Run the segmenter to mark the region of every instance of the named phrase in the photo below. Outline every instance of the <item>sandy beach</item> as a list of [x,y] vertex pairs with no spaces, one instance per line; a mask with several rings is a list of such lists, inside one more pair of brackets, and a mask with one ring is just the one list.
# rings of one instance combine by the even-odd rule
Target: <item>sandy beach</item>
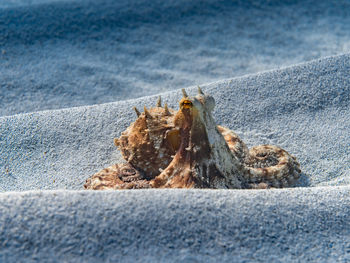
[[[17,0],[0,3],[0,258],[1,262],[135,262],[247,262],[346,262],[350,260],[349,208],[350,160],[350,70],[349,3],[341,0],[334,3],[273,1],[236,2],[198,1],[83,1]],[[262,144],[278,145],[297,157],[302,169],[301,180],[296,188],[257,190],[201,190],[165,189],[110,191],[85,191],[83,187],[86,178],[105,167],[124,160],[112,142],[137,118],[132,108],[155,107],[158,96],[176,111],[183,87],[191,95],[195,95],[197,85],[214,97],[216,104],[213,115],[217,123],[234,130],[249,147]]]

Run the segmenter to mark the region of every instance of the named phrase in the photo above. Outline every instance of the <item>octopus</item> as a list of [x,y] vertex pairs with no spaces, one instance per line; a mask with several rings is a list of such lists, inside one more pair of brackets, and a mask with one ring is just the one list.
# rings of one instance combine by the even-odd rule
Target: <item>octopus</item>
[[114,142],[121,152],[125,162],[108,167],[96,173],[86,180],[85,189],[99,190],[114,189],[174,188],[204,188],[227,189],[258,189],[291,187],[295,185],[301,175],[300,165],[295,157],[280,147],[269,145],[259,145],[249,149],[237,134],[225,127],[216,124],[212,114],[215,104],[214,98],[206,94],[198,87],[198,94],[191,98],[183,88],[183,97],[179,103],[179,108],[177,112],[169,108],[167,104],[161,105],[160,97],[155,108],[146,109],[142,113],[135,107],[137,118]]

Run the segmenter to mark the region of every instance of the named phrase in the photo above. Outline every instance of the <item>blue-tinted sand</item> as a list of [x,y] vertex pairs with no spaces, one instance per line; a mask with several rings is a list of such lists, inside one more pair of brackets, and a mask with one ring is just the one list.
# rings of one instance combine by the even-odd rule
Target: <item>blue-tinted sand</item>
[[[233,4],[229,1],[133,1],[14,0],[0,2],[0,262],[308,262],[350,262],[350,29],[349,2],[289,1],[238,1]],[[214,117],[219,123],[233,129],[250,147],[259,144],[274,144],[282,147],[298,158],[303,172],[298,188],[255,190],[204,190],[158,189],[127,191],[84,191],[83,186],[86,179],[98,170],[123,160],[112,141],[137,117],[131,107],[155,106],[158,95],[173,108],[177,110],[182,88],[192,95],[196,94],[196,84],[216,99]]]

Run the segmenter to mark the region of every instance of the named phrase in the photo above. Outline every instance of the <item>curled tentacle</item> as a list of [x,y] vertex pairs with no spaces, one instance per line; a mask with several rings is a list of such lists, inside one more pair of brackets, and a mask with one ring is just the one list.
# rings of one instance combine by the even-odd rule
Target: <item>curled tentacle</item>
[[266,184],[266,187],[284,187],[293,186],[300,176],[300,166],[295,157],[291,155],[286,151],[276,146],[268,145],[260,145],[251,148],[249,152],[249,156],[246,161],[246,166],[248,170],[247,174],[249,183],[251,183],[253,187],[256,185],[263,183]]
[[130,164],[128,162],[123,164],[116,164],[106,168],[95,174],[91,178],[87,179],[83,188],[93,190],[102,190],[125,189],[140,188],[144,188],[146,180],[144,179],[143,175]]

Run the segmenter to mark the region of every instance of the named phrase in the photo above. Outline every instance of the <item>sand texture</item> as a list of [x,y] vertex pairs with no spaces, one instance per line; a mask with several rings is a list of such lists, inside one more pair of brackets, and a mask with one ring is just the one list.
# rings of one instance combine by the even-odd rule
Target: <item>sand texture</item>
[[[350,262],[350,132],[350,70],[349,3],[345,1],[321,3],[317,1],[267,1],[239,1],[234,4],[228,1],[112,1],[104,0],[86,1],[17,0],[0,2],[0,245],[0,262],[289,262]],[[196,84],[216,99],[214,114],[217,123],[233,129],[249,147],[261,144],[278,145],[297,157],[301,165],[302,176],[298,187],[276,190],[186,190],[84,191],[83,186],[86,179],[98,170],[123,160],[112,141],[137,117],[132,107],[155,106],[159,95],[174,109],[178,109],[178,102],[182,95],[180,88],[186,88],[187,94],[196,95]]]

